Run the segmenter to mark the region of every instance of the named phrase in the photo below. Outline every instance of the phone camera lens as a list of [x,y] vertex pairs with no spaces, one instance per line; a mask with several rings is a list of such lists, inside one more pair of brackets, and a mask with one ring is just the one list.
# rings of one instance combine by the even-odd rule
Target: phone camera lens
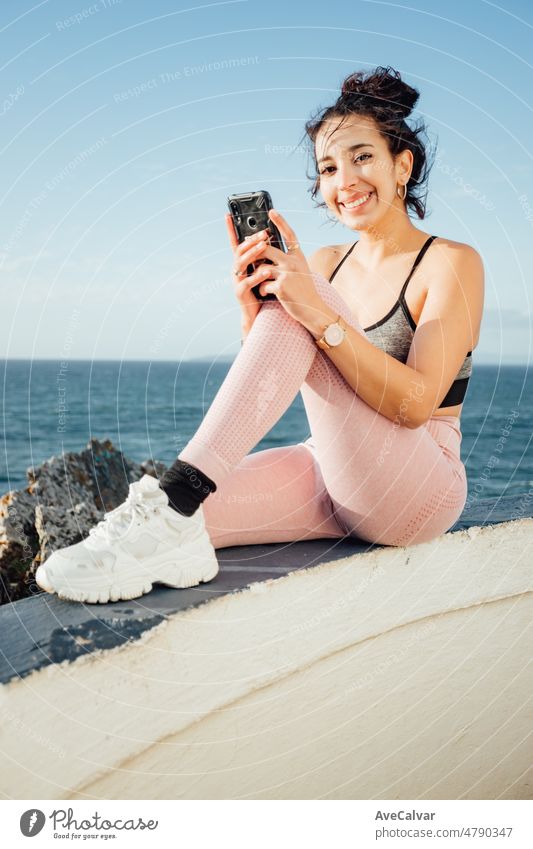
[[248,219],[248,224],[250,228],[256,228],[257,226],[257,219],[254,217],[250,216]]

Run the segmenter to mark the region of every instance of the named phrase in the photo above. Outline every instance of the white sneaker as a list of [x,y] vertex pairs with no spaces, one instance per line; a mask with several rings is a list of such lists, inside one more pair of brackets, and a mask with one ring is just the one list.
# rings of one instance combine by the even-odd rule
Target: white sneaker
[[218,572],[218,564],[214,549],[206,530],[202,506],[190,517],[183,516],[169,506],[168,498],[156,479],[145,474],[139,481],[130,485],[127,500],[117,508],[111,511],[92,529],[83,541],[54,552],[36,571],[36,582],[44,591],[57,593],[60,598],[92,603],[133,599],[150,592],[154,583],[161,583],[174,588],[190,587],[212,580]]

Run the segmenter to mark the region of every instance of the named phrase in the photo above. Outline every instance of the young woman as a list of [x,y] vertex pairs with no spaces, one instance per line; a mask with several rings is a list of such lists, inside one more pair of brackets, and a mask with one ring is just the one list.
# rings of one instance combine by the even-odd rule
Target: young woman
[[[425,185],[429,168],[421,128],[406,123],[419,95],[391,68],[378,68],[370,74],[354,73],[345,80],[339,99],[306,125],[316,167],[312,195],[320,190],[325,205],[347,229],[359,233],[357,242],[320,248],[307,260],[292,229],[276,210],[269,213],[288,246],[287,254],[269,245],[266,232],[238,245],[229,215],[227,221],[234,258],[235,291],[242,309],[245,341],[201,425],[160,482],[147,476],[131,486],[127,501],[104,518],[83,541],[53,554],[38,570],[36,578],[42,588],[66,598],[90,602],[132,598],[150,590],[154,581],[180,588],[211,580],[218,571],[215,549],[235,545],[352,536],[384,545],[403,546],[431,540],[447,531],[461,514],[467,495],[466,473],[460,458],[460,413],[471,369],[471,351],[477,346],[484,299],[483,265],[474,248],[416,228],[408,211],[423,219]],[[306,442],[250,453],[301,391],[312,436]],[[275,293],[276,300],[257,301],[250,289],[260,282],[262,293]],[[247,265],[264,258],[272,260],[246,277]]]

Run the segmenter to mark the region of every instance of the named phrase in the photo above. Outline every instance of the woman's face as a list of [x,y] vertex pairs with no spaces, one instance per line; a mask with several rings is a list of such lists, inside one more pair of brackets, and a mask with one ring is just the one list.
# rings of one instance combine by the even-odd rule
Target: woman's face
[[346,119],[338,131],[340,119],[328,121],[320,131],[315,141],[315,151],[319,174],[319,188],[326,206],[349,228],[360,231],[373,228],[393,210],[405,211],[404,203],[397,194],[397,186],[407,182],[412,166],[412,154],[406,149],[394,159],[389,151],[385,138],[380,133],[374,120],[368,117],[354,116]]

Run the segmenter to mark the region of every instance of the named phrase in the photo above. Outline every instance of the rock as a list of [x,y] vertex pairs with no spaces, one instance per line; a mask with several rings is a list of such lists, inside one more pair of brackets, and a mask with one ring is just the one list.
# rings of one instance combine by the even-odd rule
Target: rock
[[97,524],[105,512],[98,509],[95,504],[89,501],[84,501],[71,506],[54,506],[43,504],[37,504],[35,511],[35,526],[40,544],[37,561],[44,562],[54,550],[76,543],[86,536],[90,528]]
[[143,474],[147,474],[159,479],[166,470],[167,469],[166,465],[161,462],[150,459],[140,464]]
[[16,600],[36,592],[34,577],[37,566],[55,550],[80,541],[105,514],[123,503],[127,496],[129,485],[147,473],[158,478],[166,468],[162,463],[150,459],[141,464],[131,461],[108,440],[101,442],[93,438],[82,452],[67,452],[44,462],[40,467],[27,469],[28,487],[23,490],[8,492],[0,500],[0,603]]
[[28,490],[10,491],[0,499],[0,604],[28,594],[25,587],[25,577],[31,569],[35,556],[39,550],[39,539],[35,527],[35,500]]

